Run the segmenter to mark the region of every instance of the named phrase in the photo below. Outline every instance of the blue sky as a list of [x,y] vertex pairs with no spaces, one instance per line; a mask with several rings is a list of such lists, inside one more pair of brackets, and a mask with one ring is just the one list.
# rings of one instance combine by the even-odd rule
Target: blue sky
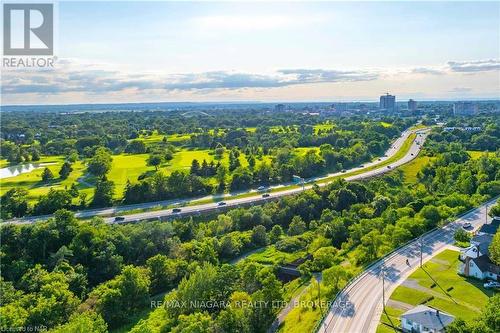
[[11,71],[2,76],[2,104],[41,103],[83,103],[159,101],[295,101],[376,100],[379,94],[389,91],[402,98],[439,99],[500,98],[500,3],[404,2],[235,3],[113,2],[59,2],[59,36],[57,54],[60,60],[54,70],[40,73]]

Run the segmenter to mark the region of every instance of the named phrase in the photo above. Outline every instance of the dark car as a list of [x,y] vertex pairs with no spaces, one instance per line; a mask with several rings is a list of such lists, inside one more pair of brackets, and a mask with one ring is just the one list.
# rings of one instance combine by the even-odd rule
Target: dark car
[[342,169],[341,172],[344,173],[347,171],[344,169]]
[[178,213],[181,212],[181,208],[175,208],[171,211],[174,213]]
[[264,198],[270,197],[270,194],[268,193],[266,193],[261,196]]
[[221,206],[227,205],[226,204],[226,202],[220,201],[222,202],[220,202],[216,205]]
[[391,166],[389,165],[386,167],[389,169],[391,169]]
[[118,216],[114,218],[115,223],[116,222],[123,221],[125,220],[125,217],[122,216]]

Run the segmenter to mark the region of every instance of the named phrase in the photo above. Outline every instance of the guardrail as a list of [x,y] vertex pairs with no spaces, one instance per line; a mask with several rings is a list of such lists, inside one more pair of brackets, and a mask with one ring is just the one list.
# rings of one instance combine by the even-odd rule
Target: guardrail
[[[331,311],[333,306],[334,306],[339,295],[347,291],[352,288],[355,282],[368,273],[368,270],[395,255],[397,251],[401,250],[403,248],[413,244],[428,235],[440,229],[442,229],[452,223],[455,222],[463,217],[484,205],[489,205],[500,199],[500,195],[489,200],[477,207],[472,208],[463,213],[457,215],[453,221],[449,221],[445,224],[443,226],[434,228],[424,233],[418,237],[413,239],[394,249],[380,258],[370,264],[361,272],[347,281],[345,287],[340,290],[336,293],[332,303],[327,310],[321,317],[314,327],[312,332],[318,333],[323,323],[323,322]],[[331,320],[327,325],[327,328],[330,324]]]

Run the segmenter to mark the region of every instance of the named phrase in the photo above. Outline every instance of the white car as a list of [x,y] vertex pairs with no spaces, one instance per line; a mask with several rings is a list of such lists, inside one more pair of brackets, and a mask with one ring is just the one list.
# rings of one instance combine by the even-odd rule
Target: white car
[[467,222],[465,223],[464,223],[462,227],[465,229],[471,228],[472,227],[471,223]]
[[500,283],[498,282],[492,281],[488,281],[490,282],[484,283],[484,288],[500,288]]

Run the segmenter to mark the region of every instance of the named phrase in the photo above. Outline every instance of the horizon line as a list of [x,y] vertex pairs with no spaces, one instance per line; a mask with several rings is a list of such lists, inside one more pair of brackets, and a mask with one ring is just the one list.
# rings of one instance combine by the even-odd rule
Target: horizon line
[[[338,103],[378,103],[378,100],[342,100],[316,101],[312,100],[294,101],[275,100],[265,101],[259,100],[257,101],[177,101],[137,102],[114,102],[92,103],[71,103],[49,104],[0,104],[0,107],[34,107],[41,106],[45,107],[50,106],[68,106],[91,105],[128,105],[151,104],[294,104],[309,103],[313,104]],[[428,99],[422,99],[420,100],[412,98],[396,101],[396,103],[406,103],[409,99],[413,99],[417,102],[448,102],[471,101],[495,101],[500,102],[500,96],[496,98],[482,98],[478,97],[453,99],[446,98]]]

